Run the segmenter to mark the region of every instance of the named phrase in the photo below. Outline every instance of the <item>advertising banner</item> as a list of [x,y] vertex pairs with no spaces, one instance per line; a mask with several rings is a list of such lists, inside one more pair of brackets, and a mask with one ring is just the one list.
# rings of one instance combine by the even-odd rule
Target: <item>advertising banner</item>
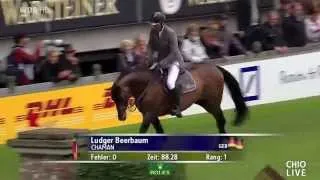
[[[313,52],[304,54],[289,56],[250,62],[233,64],[224,66],[228,71],[232,73],[239,83],[246,101],[248,105],[255,105],[279,102],[284,101],[315,96],[320,96],[320,60],[319,62],[320,52]],[[222,104],[222,109],[229,109],[234,108],[234,104],[226,87],[225,87]],[[205,112],[202,108],[194,104],[193,106],[182,113],[185,115],[190,115]]]
[[[290,56],[282,57],[266,60],[230,65],[225,67],[234,74],[238,79],[242,88],[243,93],[249,105],[263,104],[291,100],[301,98],[316,96],[320,96],[320,61],[319,63],[320,52],[310,53]],[[223,104],[225,108],[233,108],[231,98],[225,96]],[[252,69],[248,72],[243,72],[242,69]]]
[[132,97],[129,101],[128,113],[127,120],[123,122],[118,121],[115,105],[111,98],[111,89],[112,83],[104,83],[102,84],[90,85],[51,91],[17,96],[6,97],[0,99],[0,143],[4,143],[7,139],[16,137],[17,133],[23,131],[32,129],[53,127],[58,128],[74,128],[99,129],[123,125],[141,122],[141,115],[134,105],[134,100]]
[[235,11],[236,0],[213,0],[209,1],[201,0],[143,0],[143,17],[145,21],[150,21],[153,12],[157,11],[161,11],[166,14],[168,19],[174,20],[175,19],[193,17],[224,13],[228,11]]
[[0,36],[12,36],[21,31],[29,34],[38,33],[44,33],[49,30],[53,32],[68,30],[74,30],[82,28],[86,28],[111,25],[126,24],[136,22],[136,0],[0,0]]
[[[56,32],[70,30],[78,30],[84,28],[88,28],[106,26],[125,25],[135,23],[142,23],[150,21],[153,12],[157,11],[161,11],[167,14],[169,20],[174,20],[195,17],[200,17],[210,15],[218,15],[226,13],[235,12],[238,0],[0,0],[0,37],[12,36],[20,32],[31,34],[39,33]],[[258,4],[260,8],[271,8],[273,1],[267,0],[260,0]]]

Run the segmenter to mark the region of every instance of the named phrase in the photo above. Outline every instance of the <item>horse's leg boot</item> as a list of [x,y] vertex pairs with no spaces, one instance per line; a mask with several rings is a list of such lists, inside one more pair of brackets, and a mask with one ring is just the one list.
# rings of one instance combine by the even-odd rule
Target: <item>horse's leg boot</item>
[[174,106],[172,112],[172,114],[178,117],[179,118],[183,117],[182,116],[181,109],[181,88],[179,87],[177,87],[171,91],[172,96],[173,94]]

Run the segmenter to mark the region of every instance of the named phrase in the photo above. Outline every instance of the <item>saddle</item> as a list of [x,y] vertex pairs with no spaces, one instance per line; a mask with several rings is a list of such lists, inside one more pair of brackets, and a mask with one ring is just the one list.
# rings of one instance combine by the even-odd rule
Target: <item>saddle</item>
[[[189,69],[182,69],[184,70],[180,72],[178,76],[178,78],[176,82],[176,86],[180,86],[181,88],[181,92],[182,94],[186,94],[194,91],[197,89],[197,85]],[[165,70],[159,69],[161,79],[161,83],[163,86],[165,93],[169,94],[169,89],[168,89],[166,81],[168,77],[168,72]]]

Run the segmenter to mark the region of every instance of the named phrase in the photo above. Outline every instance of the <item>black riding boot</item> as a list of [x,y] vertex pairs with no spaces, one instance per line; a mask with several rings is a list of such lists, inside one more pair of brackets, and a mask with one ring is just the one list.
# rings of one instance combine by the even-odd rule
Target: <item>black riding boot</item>
[[171,93],[173,97],[174,102],[173,111],[172,109],[172,114],[179,118],[181,118],[182,117],[180,104],[181,102],[181,88],[179,87],[174,88],[176,89],[171,90]]

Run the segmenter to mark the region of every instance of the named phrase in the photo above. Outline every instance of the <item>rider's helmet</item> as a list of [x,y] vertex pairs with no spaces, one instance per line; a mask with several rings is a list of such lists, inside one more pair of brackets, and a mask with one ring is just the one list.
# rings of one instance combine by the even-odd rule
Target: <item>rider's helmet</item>
[[165,20],[166,20],[166,16],[161,12],[154,12],[152,16],[152,23],[155,23],[164,24]]

